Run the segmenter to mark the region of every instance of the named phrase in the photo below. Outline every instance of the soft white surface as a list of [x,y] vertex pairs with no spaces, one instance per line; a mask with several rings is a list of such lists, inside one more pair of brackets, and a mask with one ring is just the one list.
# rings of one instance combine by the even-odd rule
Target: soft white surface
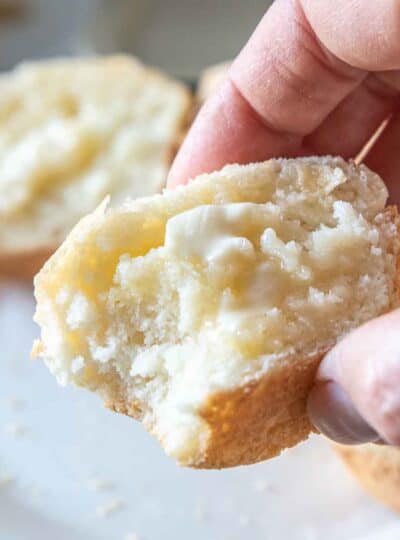
[[[317,437],[274,460],[258,465],[223,471],[196,471],[181,469],[165,456],[158,444],[134,421],[103,409],[99,399],[85,391],[59,387],[43,365],[29,360],[28,352],[37,330],[31,321],[33,306],[31,289],[5,284],[0,290],[0,341],[2,345],[2,358],[0,364],[0,538],[6,540],[127,540],[136,533],[138,540],[200,540],[206,539],[231,540],[338,540],[383,540],[400,538],[397,517],[370,500],[359,489],[323,440]],[[15,479],[7,484],[1,480],[12,474]]]

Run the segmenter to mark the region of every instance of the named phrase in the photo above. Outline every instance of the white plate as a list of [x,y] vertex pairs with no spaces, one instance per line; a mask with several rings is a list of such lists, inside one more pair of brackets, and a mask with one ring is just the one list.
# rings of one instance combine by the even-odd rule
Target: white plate
[[0,540],[133,540],[136,534],[139,540],[283,540],[366,540],[389,540],[400,540],[399,519],[364,495],[322,438],[316,437],[274,460],[253,466],[221,471],[195,471],[179,468],[165,456],[156,442],[134,420],[106,411],[97,398],[82,390],[59,387],[42,363],[31,361],[28,354],[37,330],[31,319],[34,307],[31,289],[5,283],[0,290]]

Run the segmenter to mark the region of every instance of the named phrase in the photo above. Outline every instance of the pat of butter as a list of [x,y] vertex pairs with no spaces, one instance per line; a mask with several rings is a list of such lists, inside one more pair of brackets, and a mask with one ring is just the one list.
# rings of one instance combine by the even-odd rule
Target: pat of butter
[[219,283],[221,296],[218,311],[218,321],[224,320],[226,327],[239,329],[252,317],[267,317],[280,321],[280,311],[272,308],[281,305],[287,295],[308,286],[308,282],[312,276],[312,272],[302,264],[302,246],[294,241],[284,242],[273,228],[279,225],[279,215],[270,204],[242,203],[231,203],[220,205],[203,205],[181,213],[173,217],[167,222],[164,249],[181,259],[199,260],[207,265],[214,283]]
[[167,222],[164,248],[182,258],[199,258],[208,262],[222,261],[227,262],[238,254],[253,255],[255,250],[251,241],[245,237],[245,232],[249,227],[252,217],[260,205],[252,203],[238,203],[223,205],[205,205],[197,207],[177,215],[172,218]]

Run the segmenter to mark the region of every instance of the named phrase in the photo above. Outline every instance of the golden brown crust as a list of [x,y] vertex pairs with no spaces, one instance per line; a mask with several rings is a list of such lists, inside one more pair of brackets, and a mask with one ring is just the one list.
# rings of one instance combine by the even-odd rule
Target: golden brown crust
[[384,214],[385,218],[396,226],[398,234],[398,236],[394,239],[393,248],[394,253],[398,253],[397,260],[397,272],[395,278],[393,299],[391,307],[394,308],[398,307],[400,303],[400,217],[397,205],[393,205],[386,208]]
[[136,400],[135,401],[127,402],[122,399],[118,399],[114,400],[105,400],[105,406],[111,410],[118,413],[123,414],[130,417],[140,421],[142,414],[142,410],[140,402]]
[[397,230],[397,236],[393,236],[392,252],[397,255],[397,261],[396,268],[397,270],[394,281],[394,287],[390,309],[394,309],[400,306],[400,302],[400,216],[397,205],[392,205],[385,208],[383,215],[383,219],[389,224],[393,224]]
[[0,253],[0,277],[10,278],[20,280],[32,280],[35,275],[42,267],[47,260],[53,253],[58,246],[54,246],[53,248],[42,248],[38,250],[28,250],[10,254]]
[[[306,400],[314,378],[315,372],[323,354],[303,359],[289,359],[266,373],[260,380],[230,391],[214,394],[203,408],[200,414],[207,423],[210,434],[206,451],[201,461],[182,463],[199,468],[224,468],[255,463],[279,455],[283,449],[291,447],[306,439],[314,429],[309,421],[306,410]],[[115,411],[140,420],[141,414],[141,404],[137,401],[128,403],[118,399],[113,401],[107,401],[106,406]]]
[[336,451],[364,489],[375,498],[397,512],[400,512],[400,449],[396,448],[370,444],[361,446],[347,446],[335,445]]
[[200,468],[220,468],[253,463],[279,455],[283,449],[291,447],[306,439],[313,429],[306,412],[306,400],[322,355],[288,360],[267,372],[259,381],[228,392],[222,392],[211,397],[200,415],[207,421],[210,431],[210,438],[206,454],[201,462],[195,465]]

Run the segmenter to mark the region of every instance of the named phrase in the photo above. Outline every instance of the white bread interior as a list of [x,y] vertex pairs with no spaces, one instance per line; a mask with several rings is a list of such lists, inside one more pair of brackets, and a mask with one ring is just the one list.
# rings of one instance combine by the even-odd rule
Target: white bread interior
[[140,419],[147,429],[157,436],[168,454],[182,464],[200,467],[222,467],[254,462],[274,455],[306,438],[311,429],[306,413],[305,400],[321,355],[349,330],[388,310],[396,297],[396,270],[398,247],[397,212],[385,209],[387,190],[379,177],[363,166],[350,165],[339,158],[284,159],[244,166],[232,165],[160,195],[128,202],[117,208],[106,208],[105,204],[81,221],[35,279],[35,292],[38,303],[35,319],[41,328],[41,341],[33,348],[36,355],[41,356],[61,384],[73,383],[98,393],[110,407]]
[[0,272],[10,266],[12,271],[20,274],[40,252],[48,255],[62,242],[67,234],[82,216],[94,210],[107,194],[111,194],[111,203],[117,205],[128,196],[134,198],[160,192],[164,186],[168,170],[175,148],[179,143],[191,103],[190,95],[184,86],[160,73],[143,65],[134,58],[120,56],[99,58],[53,60],[24,64],[0,76]]

